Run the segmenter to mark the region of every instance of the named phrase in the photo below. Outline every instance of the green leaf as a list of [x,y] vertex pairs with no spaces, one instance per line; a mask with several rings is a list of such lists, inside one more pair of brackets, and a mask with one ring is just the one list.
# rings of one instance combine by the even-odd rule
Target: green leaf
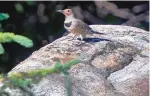
[[4,49],[1,43],[0,44],[0,54],[3,54],[4,53]]
[[29,6],[33,6],[35,3],[35,1],[26,1],[26,2]]
[[5,13],[0,13],[0,21],[1,21],[5,20],[9,18],[9,14]]
[[42,77],[43,76],[46,76],[47,74],[47,72],[41,72]]
[[33,44],[32,40],[31,40],[26,37],[20,35],[16,35],[13,37],[13,41],[20,44],[21,45],[27,48],[29,48],[33,46]]
[[0,32],[0,43],[12,42],[12,39],[14,35],[14,33],[6,33]]
[[63,66],[58,62],[57,61],[54,67],[57,71],[61,71],[61,70]]
[[63,65],[63,69],[68,69],[73,65],[80,63],[80,60],[72,60],[64,64]]
[[18,86],[26,87],[30,84],[30,80],[26,80],[20,79],[18,81]]
[[20,3],[16,3],[15,6],[16,11],[20,13],[23,13],[24,12],[24,8],[23,7]]

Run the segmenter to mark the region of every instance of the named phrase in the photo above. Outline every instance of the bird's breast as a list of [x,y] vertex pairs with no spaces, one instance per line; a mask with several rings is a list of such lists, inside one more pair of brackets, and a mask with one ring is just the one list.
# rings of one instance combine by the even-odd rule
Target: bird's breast
[[69,22],[64,22],[64,27],[70,32],[76,35],[78,35],[82,34],[83,35],[87,34],[87,32],[86,27],[83,26],[84,24],[76,22],[77,21],[71,21]]

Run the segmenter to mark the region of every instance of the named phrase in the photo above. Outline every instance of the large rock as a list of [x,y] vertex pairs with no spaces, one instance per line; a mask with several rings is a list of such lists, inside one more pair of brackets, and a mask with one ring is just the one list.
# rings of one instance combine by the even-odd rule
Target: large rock
[[[55,64],[56,60],[60,60],[60,62],[64,63],[74,58],[79,58],[82,62],[78,64],[73,66],[69,71],[70,78],[72,83],[72,92],[73,96],[148,96],[149,91],[148,84],[148,64],[149,54],[148,56],[149,48],[149,43],[148,32],[138,28],[128,26],[108,25],[91,25],[90,27],[94,30],[101,33],[105,33],[105,35],[93,34],[93,36],[89,36],[87,41],[91,40],[93,41],[87,42],[76,40],[72,40],[72,34],[67,35],[36,51],[28,58],[19,64],[8,73],[17,72],[24,72],[33,69],[37,69],[51,67]],[[66,91],[64,85],[64,81],[62,77],[58,73],[54,73],[49,75],[45,77],[37,84],[33,84],[31,89],[36,96],[66,96]],[[7,89],[7,91],[11,93],[12,96],[23,96],[22,92],[17,89]]]

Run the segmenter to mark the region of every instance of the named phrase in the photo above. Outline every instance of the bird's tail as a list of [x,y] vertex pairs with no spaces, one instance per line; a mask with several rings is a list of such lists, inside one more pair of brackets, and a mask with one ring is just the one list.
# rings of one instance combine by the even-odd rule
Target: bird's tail
[[102,33],[95,31],[92,30],[92,33],[96,34],[105,35],[105,33]]

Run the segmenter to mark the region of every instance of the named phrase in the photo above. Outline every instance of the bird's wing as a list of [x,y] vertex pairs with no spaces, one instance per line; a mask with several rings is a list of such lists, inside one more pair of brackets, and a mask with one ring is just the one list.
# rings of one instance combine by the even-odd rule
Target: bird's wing
[[88,26],[90,25],[88,25],[82,21],[78,19],[77,19],[73,22],[75,25],[75,26],[81,29],[82,29],[87,32],[93,34],[93,33],[96,34],[105,34],[103,33],[102,33],[95,31],[90,27]]
[[77,28],[77,27],[81,29],[89,29],[90,28],[87,24],[82,21],[78,19],[74,19],[76,20],[73,20],[72,25]]

